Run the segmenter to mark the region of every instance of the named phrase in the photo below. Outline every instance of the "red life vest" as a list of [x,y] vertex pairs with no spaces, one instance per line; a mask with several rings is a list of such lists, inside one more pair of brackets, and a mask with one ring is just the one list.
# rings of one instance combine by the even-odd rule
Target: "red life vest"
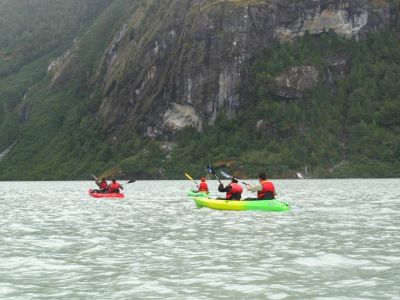
[[[240,200],[241,195],[243,191],[243,188],[237,183],[230,183],[231,189],[230,191],[226,193],[226,199],[232,199],[235,193],[239,197],[235,197],[235,201],[236,200]],[[239,199],[236,199],[237,198],[239,198]]]
[[275,188],[272,182],[268,181],[262,181],[261,183],[262,187],[262,191],[258,191],[257,194],[258,199],[265,199],[266,197],[269,198],[273,199],[274,198]]
[[99,188],[102,190],[106,190],[108,187],[108,185],[106,181],[101,181],[103,182],[100,182]]
[[208,186],[206,182],[201,182],[199,186],[199,187],[198,191],[201,192],[208,192]]
[[110,193],[114,192],[118,193],[120,188],[121,188],[121,185],[120,184],[116,182],[117,183],[111,183],[109,186],[109,192],[112,192]]

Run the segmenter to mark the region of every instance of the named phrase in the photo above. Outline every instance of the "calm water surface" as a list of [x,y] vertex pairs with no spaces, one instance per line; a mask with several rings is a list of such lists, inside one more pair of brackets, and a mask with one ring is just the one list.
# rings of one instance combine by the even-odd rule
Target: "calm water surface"
[[[288,213],[214,211],[206,208],[196,209],[192,200],[184,194],[193,185],[188,181],[139,181],[126,186],[126,198],[122,200],[97,200],[86,195],[91,182],[0,182],[0,299],[268,299],[400,299],[400,180],[284,180],[275,182],[281,199],[290,203],[293,209]],[[217,191],[217,181],[209,183],[212,190]]]

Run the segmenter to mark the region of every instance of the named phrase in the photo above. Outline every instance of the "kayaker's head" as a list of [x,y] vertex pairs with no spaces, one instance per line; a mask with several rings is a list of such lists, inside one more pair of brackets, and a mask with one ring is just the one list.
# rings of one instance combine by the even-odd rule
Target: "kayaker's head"
[[105,180],[107,179],[103,177],[101,180],[103,182],[107,181]]
[[116,178],[112,178],[112,182],[115,183],[116,183]]
[[236,178],[232,178],[231,181],[233,183],[238,183],[238,180]]
[[258,177],[259,179],[259,181],[263,181],[267,179],[267,177],[265,173],[260,173]]
[[202,178],[201,176],[201,182],[205,182],[206,180],[207,179],[203,176]]

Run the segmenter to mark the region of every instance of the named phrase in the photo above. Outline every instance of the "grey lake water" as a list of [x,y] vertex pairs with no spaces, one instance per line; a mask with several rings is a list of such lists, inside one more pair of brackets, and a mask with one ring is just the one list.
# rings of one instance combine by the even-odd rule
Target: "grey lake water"
[[[279,198],[291,204],[292,209],[289,213],[216,211],[205,208],[197,209],[186,193],[193,185],[190,181],[139,181],[126,185],[126,198],[118,200],[89,198],[87,191],[93,182],[0,182],[0,299],[400,299],[400,180],[278,180],[274,181],[279,193]],[[211,190],[216,191],[218,182],[209,181]]]

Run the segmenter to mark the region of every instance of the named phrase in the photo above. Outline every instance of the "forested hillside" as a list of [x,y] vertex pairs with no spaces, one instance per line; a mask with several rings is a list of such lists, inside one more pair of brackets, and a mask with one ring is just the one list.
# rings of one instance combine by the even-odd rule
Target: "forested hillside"
[[204,174],[206,164],[210,161],[243,177],[254,176],[262,169],[274,177],[294,178],[298,171],[310,177],[400,177],[400,55],[399,4],[395,1],[319,1],[275,1],[105,0],[72,0],[66,1],[26,0],[20,1],[0,0],[0,180],[42,179],[85,179],[92,173],[100,174],[110,169],[121,175],[142,178],[181,178],[185,170],[196,176]]
[[[400,177],[400,96],[398,84],[400,80],[400,42],[398,33],[390,30],[369,35],[365,40],[358,42],[341,38],[331,33],[322,34],[317,38],[309,36],[299,39],[293,44],[276,44],[251,62],[251,77],[242,87],[242,92],[247,101],[240,109],[236,118],[229,120],[221,116],[214,127],[208,128],[204,134],[198,134],[190,130],[179,139],[179,144],[170,160],[171,171],[178,175],[180,169],[201,169],[201,161],[191,157],[205,158],[219,162],[242,174],[251,174],[255,176],[254,170],[266,170],[275,176],[294,177],[294,170],[311,174],[316,177]],[[275,95],[267,88],[268,82],[278,74],[288,69],[293,64],[315,66],[323,76],[330,79],[313,87],[305,97],[297,99],[285,99]],[[329,59],[335,59],[343,62],[342,70],[335,74]]]
[[24,121],[27,112],[20,112],[31,109],[23,105],[25,97],[32,88],[46,76],[46,70],[52,59],[62,54],[67,49],[72,47],[75,39],[79,37],[98,14],[109,4],[112,0],[72,0],[68,1],[56,0],[52,1],[40,0],[23,0],[19,1],[7,0],[0,0],[0,138],[0,151],[17,138],[20,121]]

